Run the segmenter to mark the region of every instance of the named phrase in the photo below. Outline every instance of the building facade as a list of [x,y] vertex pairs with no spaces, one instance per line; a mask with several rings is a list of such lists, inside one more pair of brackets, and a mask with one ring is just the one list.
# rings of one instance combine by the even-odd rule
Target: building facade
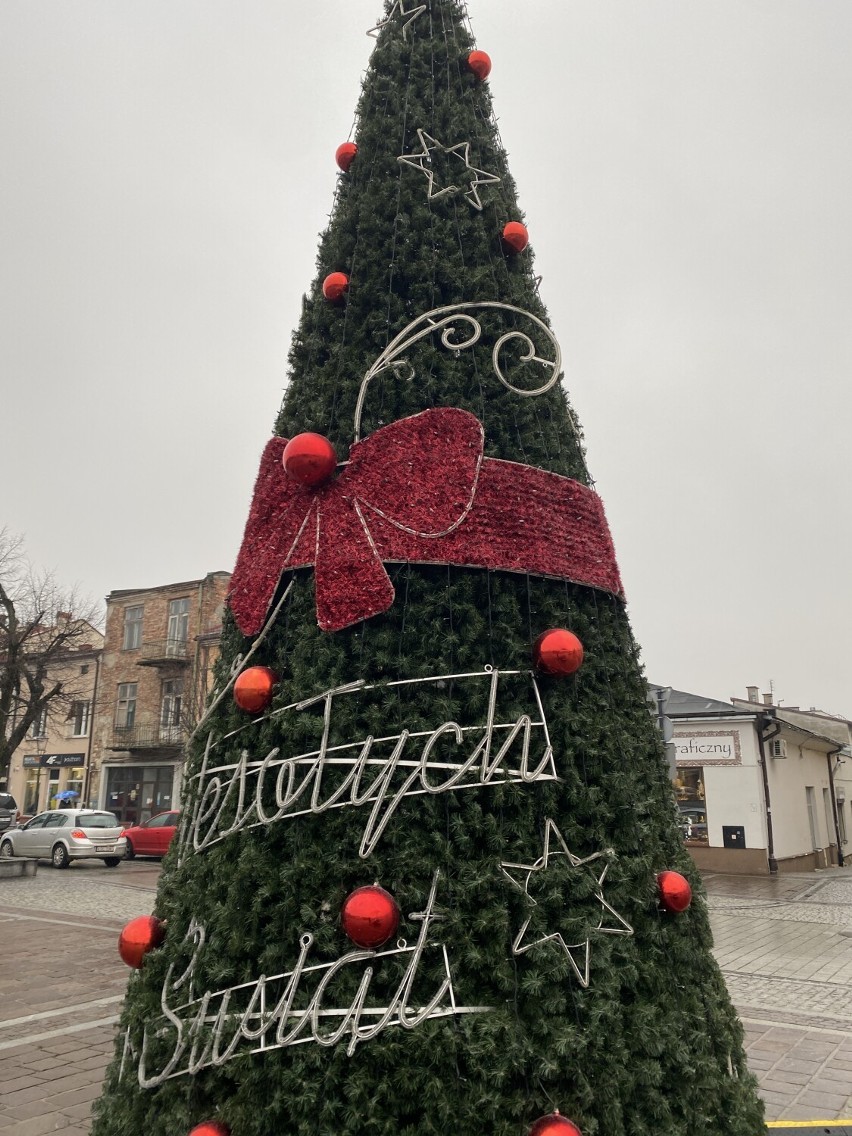
[[64,690],[34,723],[25,739],[13,754],[8,779],[8,790],[14,798],[21,813],[28,816],[47,809],[61,807],[64,803],[81,804],[87,800],[93,737],[93,714],[104,636],[89,624],[85,624],[85,634],[78,636],[73,646],[50,666],[49,677],[52,682],[61,682]]
[[95,733],[87,798],[93,806],[114,812],[122,823],[136,824],[160,812],[179,807],[184,744],[203,707],[211,682],[211,669],[218,655],[218,643],[230,574],[216,571],[200,579],[145,589],[113,591],[107,598],[105,641],[96,700]]
[[825,715],[797,716],[765,699],[734,700],[731,704],[667,688],[651,688],[666,690],[665,713],[675,765],[673,780],[681,829],[689,851],[700,868],[726,872],[758,873],[823,868],[842,862],[852,854],[848,841],[850,820],[847,801],[852,800],[849,724],[836,718],[828,729]]

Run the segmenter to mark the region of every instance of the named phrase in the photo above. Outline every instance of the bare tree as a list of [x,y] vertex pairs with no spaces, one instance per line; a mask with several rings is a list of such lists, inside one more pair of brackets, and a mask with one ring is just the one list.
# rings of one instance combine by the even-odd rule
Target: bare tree
[[22,538],[2,528],[0,532],[0,785],[5,784],[12,755],[34,724],[49,716],[67,712],[80,693],[75,681],[80,669],[69,665],[75,654],[95,642],[99,607],[75,587],[64,589],[58,585],[52,573],[35,569],[25,556]]

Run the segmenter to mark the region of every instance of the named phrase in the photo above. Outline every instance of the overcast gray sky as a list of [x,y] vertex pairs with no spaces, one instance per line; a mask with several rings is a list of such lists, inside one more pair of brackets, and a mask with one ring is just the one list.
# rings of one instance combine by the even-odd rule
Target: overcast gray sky
[[[773,680],[778,699],[852,715],[849,559],[852,192],[852,3],[838,0],[468,0],[477,41],[493,58],[491,90],[543,280],[541,289],[566,358],[569,390],[586,432],[589,463],[605,502],[649,678],[720,699]],[[25,533],[31,557],[93,593],[188,579],[233,566],[260,454],[281,399],[288,347],[335,190],[334,149],[349,133],[380,0],[1,0],[0,22],[0,522]]]

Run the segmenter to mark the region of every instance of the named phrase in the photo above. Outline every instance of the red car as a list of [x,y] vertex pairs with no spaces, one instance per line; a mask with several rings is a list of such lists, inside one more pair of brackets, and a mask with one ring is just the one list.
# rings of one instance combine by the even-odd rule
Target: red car
[[124,832],[127,844],[126,859],[132,859],[137,855],[163,857],[177,829],[180,814],[176,810],[156,815],[138,825],[127,828]]

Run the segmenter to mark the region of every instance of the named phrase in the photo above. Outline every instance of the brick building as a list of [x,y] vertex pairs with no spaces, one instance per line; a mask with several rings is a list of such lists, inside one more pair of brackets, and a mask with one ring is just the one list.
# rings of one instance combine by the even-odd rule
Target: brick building
[[97,693],[91,772],[87,794],[89,804],[114,812],[122,822],[136,823],[179,804],[184,743],[202,709],[211,681],[211,669],[217,656],[224,604],[231,574],[215,571],[200,579],[145,589],[112,591],[107,598],[106,632]]

